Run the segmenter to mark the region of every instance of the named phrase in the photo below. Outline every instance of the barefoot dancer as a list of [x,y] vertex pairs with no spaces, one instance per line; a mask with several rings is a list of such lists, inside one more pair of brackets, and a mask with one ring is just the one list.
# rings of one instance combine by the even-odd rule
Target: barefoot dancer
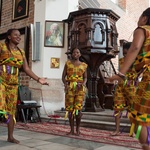
[[137,87],[136,93],[134,97],[133,96],[129,107],[130,115],[129,117],[132,124],[130,132],[130,136],[133,132],[135,127],[136,133],[136,137],[142,145],[143,150],[150,150],[150,7],[143,11],[143,12],[139,18],[138,25],[139,26],[135,29],[132,43],[127,54],[124,62],[117,75],[112,76],[110,79],[111,83],[115,80],[119,80],[117,81],[119,82],[125,79],[125,75],[126,73],[129,69],[132,64],[135,68],[137,75],[138,76],[143,73],[141,82],[140,82],[136,85]]
[[62,76],[62,80],[64,84],[65,88],[66,95],[65,96],[65,102],[66,112],[66,116],[68,115],[71,131],[68,133],[72,135],[74,134],[74,117],[76,117],[76,134],[78,135],[80,134],[80,130],[79,130],[82,114],[81,115],[83,101],[84,99],[86,90],[87,74],[86,67],[87,69],[87,64],[84,64],[86,63],[80,61],[79,59],[81,55],[80,51],[78,48],[74,48],[72,51],[72,60],[68,60],[65,65],[64,68],[64,70]]
[[[116,136],[120,134],[120,120],[122,113],[123,109],[124,111],[126,107],[127,107],[129,103],[130,97],[127,96],[129,96],[129,92],[135,93],[133,92],[137,91],[134,89],[136,89],[134,85],[135,75],[135,69],[131,66],[129,71],[128,72],[127,74],[126,72],[126,83],[122,82],[119,83],[116,88],[114,96],[114,112],[116,127],[116,131],[111,134],[112,136]],[[130,48],[131,42],[127,42],[123,44],[123,56],[125,57],[121,58],[120,57],[119,64],[120,66],[118,67],[121,67],[123,63],[127,53],[128,49]],[[133,85],[132,87],[134,88],[130,89],[132,88],[129,88],[128,84]]]
[[16,119],[15,121],[15,119],[16,107],[18,95],[18,81],[19,67],[20,69],[22,65],[25,72],[25,73],[35,80],[41,84],[43,84],[48,85],[48,84],[45,79],[46,78],[40,78],[31,71],[28,65],[26,60],[24,51],[17,46],[21,40],[20,33],[17,29],[9,29],[7,32],[7,36],[5,40],[5,43],[0,43],[0,113],[5,115],[3,116],[6,117],[8,125],[8,137],[7,141],[10,142],[18,144],[20,142],[14,138],[13,135],[14,127]]

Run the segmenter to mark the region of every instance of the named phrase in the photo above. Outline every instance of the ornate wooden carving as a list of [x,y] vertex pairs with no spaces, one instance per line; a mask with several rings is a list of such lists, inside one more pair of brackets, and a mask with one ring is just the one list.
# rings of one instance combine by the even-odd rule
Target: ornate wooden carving
[[[104,61],[109,60],[114,57],[115,57],[118,52],[117,38],[118,36],[115,23],[119,18],[119,16],[112,11],[111,10],[87,8],[82,10],[77,11],[69,13],[68,19],[64,20],[64,22],[68,23],[68,50],[67,54],[69,55],[69,54],[71,50],[74,46],[78,46],[80,48],[82,55],[82,61],[86,62],[88,65],[88,81],[87,85],[88,89],[88,97],[86,98],[86,102],[85,111],[101,111],[102,109],[100,105],[101,98],[99,97],[98,99],[98,82],[101,83],[99,80],[103,80],[102,79],[98,77],[98,74],[100,66]],[[101,85],[102,87],[103,85],[103,81]]]

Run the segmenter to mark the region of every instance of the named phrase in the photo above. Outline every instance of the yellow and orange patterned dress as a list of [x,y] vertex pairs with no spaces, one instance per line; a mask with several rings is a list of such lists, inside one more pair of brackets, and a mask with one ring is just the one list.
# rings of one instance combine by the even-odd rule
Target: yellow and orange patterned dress
[[18,77],[19,69],[23,64],[23,60],[25,56],[25,54],[23,50],[22,49],[14,50],[13,49],[9,50],[8,49],[5,43],[0,43],[1,52],[0,55],[0,113],[5,112],[11,115],[13,115],[13,117],[15,117],[17,100],[18,96]]
[[[123,81],[117,85],[115,90],[114,97],[114,110],[116,114],[115,115],[119,114],[118,112],[122,111],[128,107],[131,102],[132,97],[135,95],[136,90],[135,81],[136,77],[136,73],[134,68],[132,65],[126,74],[126,79],[127,80]],[[119,60],[119,64],[120,68],[122,66],[124,61],[124,57],[120,59]]]
[[66,110],[67,112],[71,112],[78,114],[78,111],[81,111],[83,106],[83,101],[85,96],[86,90],[86,88],[82,85],[83,81],[83,74],[85,73],[87,66],[87,64],[83,62],[78,66],[74,66],[70,60],[66,62],[67,70],[67,74],[66,79],[68,86],[68,88],[65,95],[65,104]]
[[143,29],[145,33],[145,40],[143,46],[138,55],[134,64],[134,68],[136,69],[138,75],[142,73],[143,75],[141,82],[140,81],[137,87],[138,87],[136,93],[136,97],[132,99],[132,103],[130,106],[130,111],[131,113],[129,117],[132,123],[132,125],[133,129],[135,125],[138,125],[138,131],[140,134],[141,127],[144,126],[150,126],[150,26],[140,26],[142,27],[138,27]]

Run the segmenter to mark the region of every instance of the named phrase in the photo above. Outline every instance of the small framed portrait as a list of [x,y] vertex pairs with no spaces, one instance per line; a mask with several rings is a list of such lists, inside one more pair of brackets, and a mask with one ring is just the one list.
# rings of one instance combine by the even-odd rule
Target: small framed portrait
[[52,57],[51,60],[51,68],[59,68],[60,64],[60,58],[56,58]]
[[28,11],[29,7],[28,9],[29,4],[29,0],[13,0],[13,14],[12,21],[15,21],[28,17]]
[[44,46],[47,47],[63,47],[64,45],[64,22],[58,21],[45,21],[45,31],[44,42]]

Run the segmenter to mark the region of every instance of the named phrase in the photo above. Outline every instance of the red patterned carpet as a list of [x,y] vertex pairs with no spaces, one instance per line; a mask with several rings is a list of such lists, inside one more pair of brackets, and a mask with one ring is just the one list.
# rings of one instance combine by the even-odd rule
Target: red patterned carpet
[[[39,123],[28,123],[26,124],[18,122],[17,123],[15,126],[15,128],[27,130],[37,132],[43,133],[56,135],[69,137],[72,138],[87,140],[97,142],[108,144],[116,145],[121,146],[127,147],[129,148],[142,149],[137,139],[133,138],[134,137],[129,137],[129,134],[127,133],[123,133],[118,136],[110,136],[110,131],[94,129],[82,127],[81,128],[80,130],[81,132],[80,136],[65,135],[70,131],[70,127],[68,125],[64,125],[52,123],[45,123],[47,122]],[[4,125],[3,123],[2,125]]]

